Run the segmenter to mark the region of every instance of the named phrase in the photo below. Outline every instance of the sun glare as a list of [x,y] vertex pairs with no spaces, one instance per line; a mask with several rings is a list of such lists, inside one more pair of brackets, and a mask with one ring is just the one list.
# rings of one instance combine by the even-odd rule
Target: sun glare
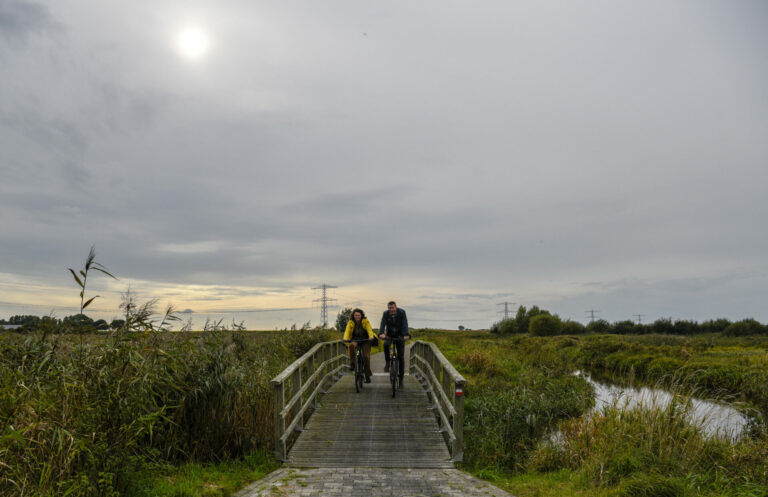
[[195,27],[188,27],[179,32],[177,39],[177,47],[181,55],[186,58],[192,60],[199,59],[205,55],[208,51],[210,46],[210,40],[207,34],[199,28]]

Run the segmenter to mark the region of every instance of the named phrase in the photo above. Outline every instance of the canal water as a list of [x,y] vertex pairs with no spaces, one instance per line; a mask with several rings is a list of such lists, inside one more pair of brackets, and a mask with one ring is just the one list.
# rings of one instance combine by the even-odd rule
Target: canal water
[[[593,379],[589,374],[577,370],[575,375],[583,378],[591,384],[595,393],[595,405],[594,410],[601,410],[606,406],[614,406],[624,409],[631,409],[641,406],[663,408],[669,405],[674,397],[668,392],[658,388],[621,386]],[[749,422],[749,418],[736,409],[728,405],[700,399],[691,398],[690,421],[699,426],[710,436],[721,436],[735,441],[740,438]]]

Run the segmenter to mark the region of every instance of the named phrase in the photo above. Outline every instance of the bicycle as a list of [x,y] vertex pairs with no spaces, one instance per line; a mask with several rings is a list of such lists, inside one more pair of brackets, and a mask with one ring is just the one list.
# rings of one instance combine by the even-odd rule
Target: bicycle
[[363,356],[361,343],[362,344],[371,340],[369,339],[364,339],[360,340],[346,340],[347,343],[353,342],[359,344],[356,348],[355,364],[354,368],[355,380],[355,387],[357,394],[362,390],[365,377],[364,357]]
[[390,380],[392,385],[392,398],[395,398],[398,387],[403,388],[400,383],[399,366],[399,356],[397,351],[398,347],[394,344],[397,342],[405,342],[405,339],[401,337],[393,337],[389,339],[393,342],[392,343],[389,365]]

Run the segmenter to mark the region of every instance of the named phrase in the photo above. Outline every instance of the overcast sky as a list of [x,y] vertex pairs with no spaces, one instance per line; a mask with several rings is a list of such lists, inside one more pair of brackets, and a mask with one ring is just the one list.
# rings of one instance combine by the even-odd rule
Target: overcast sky
[[397,300],[415,326],[482,328],[499,318],[500,302],[542,306],[566,318],[586,322],[590,308],[606,320],[674,318],[703,320],[715,317],[768,319],[768,1],[456,1],[332,2],[0,0],[0,318],[19,313],[68,315],[80,301],[67,267],[80,267],[93,243],[99,260],[120,280],[94,276],[90,293],[104,296],[92,305],[97,315],[114,316],[125,288],[195,312],[195,319],[220,316],[265,329],[320,319],[313,288],[323,283],[339,287],[329,293],[341,307],[358,305],[378,317],[389,299]]

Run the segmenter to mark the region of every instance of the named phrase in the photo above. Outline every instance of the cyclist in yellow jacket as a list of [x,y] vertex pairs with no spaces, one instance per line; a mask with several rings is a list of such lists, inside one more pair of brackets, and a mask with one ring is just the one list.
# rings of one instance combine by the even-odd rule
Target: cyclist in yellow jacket
[[[352,311],[351,318],[347,324],[343,339],[344,341],[369,339],[373,340],[375,337],[370,323],[366,317],[362,309],[356,308]],[[370,377],[372,373],[370,366],[370,361],[371,341],[359,344],[354,342],[349,343],[350,368],[354,370],[355,357],[357,345],[361,346],[364,359],[365,379],[366,384],[371,382]]]

